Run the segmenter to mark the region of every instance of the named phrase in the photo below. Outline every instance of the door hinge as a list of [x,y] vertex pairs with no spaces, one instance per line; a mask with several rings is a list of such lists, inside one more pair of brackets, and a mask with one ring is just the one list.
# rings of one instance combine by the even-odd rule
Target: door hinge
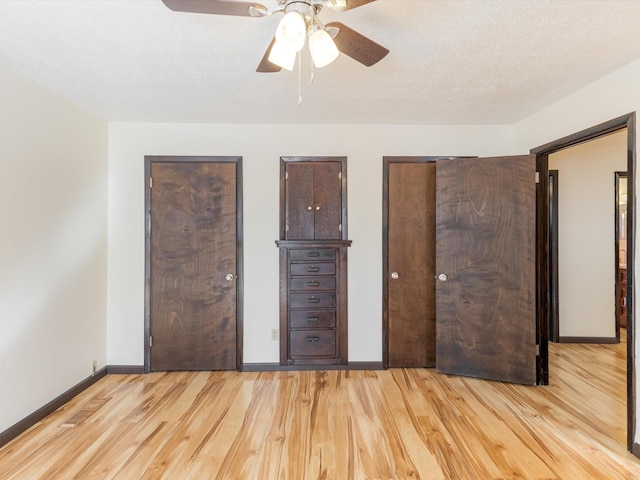
[[540,354],[540,345],[538,344],[536,344],[536,356],[539,356]]
[[289,225],[287,224],[285,224],[285,231],[289,231]]
[[149,347],[152,347],[153,343],[152,336],[150,336],[149,339]]
[[285,172],[285,180],[288,180],[289,177],[288,172]]
[[538,184],[540,183],[540,173],[536,171],[535,174],[535,183]]
[[342,175],[340,171],[339,174],[339,176],[338,174],[340,181],[342,179]]
[[152,189],[153,185],[152,177],[149,177],[149,188]]
[[342,223],[341,225],[340,223],[338,228],[341,233],[342,231]]

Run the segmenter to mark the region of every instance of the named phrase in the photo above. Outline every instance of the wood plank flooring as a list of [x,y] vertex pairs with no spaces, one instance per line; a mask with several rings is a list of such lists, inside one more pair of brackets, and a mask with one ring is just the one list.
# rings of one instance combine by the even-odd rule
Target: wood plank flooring
[[433,369],[393,369],[386,371],[273,372],[267,373],[199,372],[107,376],[21,436],[0,449],[0,478],[5,479],[317,479],[640,479],[640,461],[626,451],[625,344],[613,345],[550,344],[551,386],[527,387],[437,374]]

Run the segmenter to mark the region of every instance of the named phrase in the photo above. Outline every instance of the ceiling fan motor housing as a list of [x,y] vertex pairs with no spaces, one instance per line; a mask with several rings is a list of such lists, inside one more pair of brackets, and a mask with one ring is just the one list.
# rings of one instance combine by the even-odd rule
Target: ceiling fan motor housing
[[323,6],[323,5],[314,4],[311,0],[284,0],[284,6],[283,8],[285,13],[296,12],[308,19],[312,16],[312,8],[314,15],[319,13]]

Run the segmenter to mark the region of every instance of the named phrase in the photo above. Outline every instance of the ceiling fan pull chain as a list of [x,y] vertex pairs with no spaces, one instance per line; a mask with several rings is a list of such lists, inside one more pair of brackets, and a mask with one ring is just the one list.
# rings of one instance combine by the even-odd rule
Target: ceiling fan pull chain
[[298,63],[299,67],[298,84],[299,94],[298,101],[298,105],[301,105],[303,101],[302,96],[302,87],[301,83],[302,71],[302,67],[301,65],[302,61],[301,54],[302,53],[298,52]]
[[310,82],[313,83],[315,74],[315,68],[314,63],[315,62],[311,61],[311,67]]
[[[315,13],[316,13],[315,8],[311,8],[311,31],[313,31],[313,28],[316,22]],[[315,64],[313,60],[313,58],[310,63],[311,63],[311,65],[310,82],[313,83],[314,79],[314,72]]]

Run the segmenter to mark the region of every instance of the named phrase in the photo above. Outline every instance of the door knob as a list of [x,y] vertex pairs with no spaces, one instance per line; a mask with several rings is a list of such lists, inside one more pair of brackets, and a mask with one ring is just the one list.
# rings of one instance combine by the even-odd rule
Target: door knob
[[440,274],[439,274],[437,278],[441,281],[444,282],[448,280],[448,276],[446,274],[442,273]]
[[229,281],[233,281],[235,279],[235,275],[230,273],[228,273],[225,277],[226,280]]
[[394,281],[395,280],[399,279],[399,273],[397,272],[393,272],[391,273],[391,277]]
[[319,211],[320,210],[320,206],[316,206],[316,211]]
[[308,206],[307,209],[309,211],[310,211],[314,208],[312,206]]

